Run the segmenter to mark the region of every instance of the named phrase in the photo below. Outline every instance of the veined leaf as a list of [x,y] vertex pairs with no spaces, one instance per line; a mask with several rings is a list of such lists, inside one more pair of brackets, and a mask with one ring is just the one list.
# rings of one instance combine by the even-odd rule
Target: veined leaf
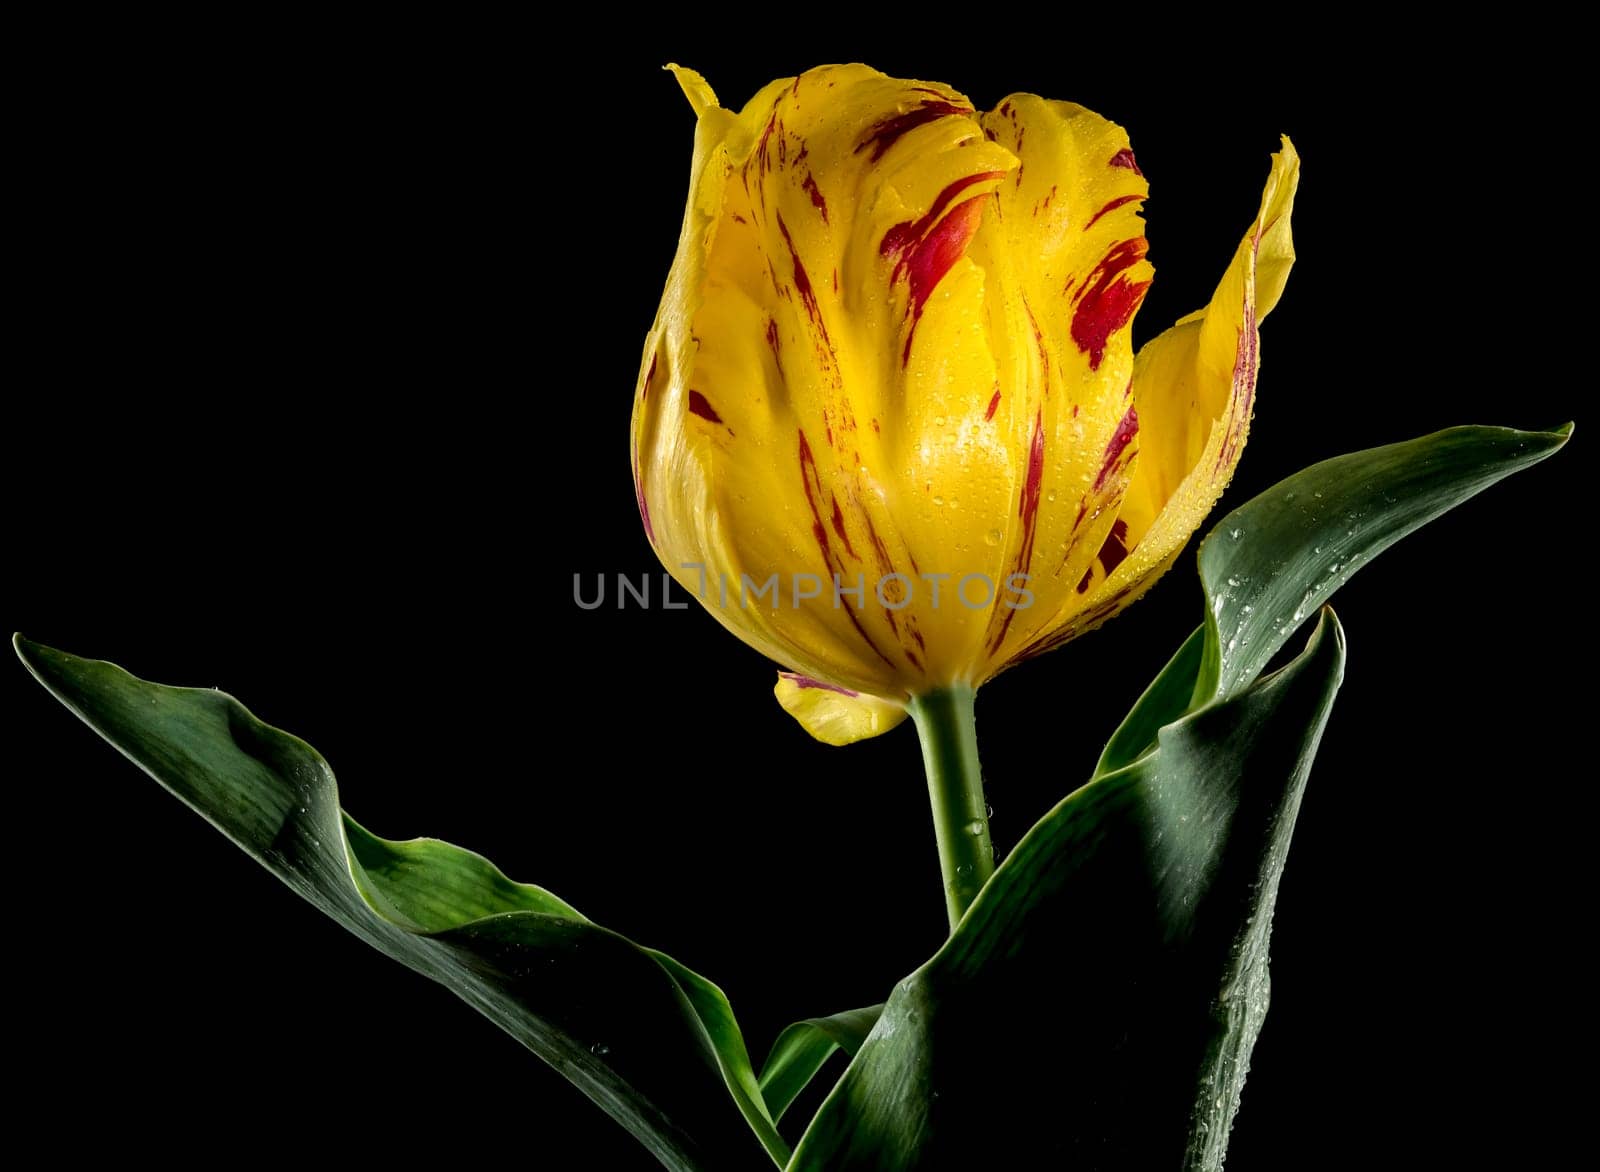
[[[789,1172],[1019,1167],[1218,1172],[1268,998],[1268,940],[1278,884],[1310,764],[1344,668],[1342,636],[1325,600],[1350,574],[1395,541],[1496,481],[1555,452],[1571,432],[1527,433],[1494,428],[1459,428],[1321,463],[1277,485],[1223,519],[1200,548],[1208,617],[1152,683],[1106,746],[1093,778],[1038,822],[988,882],[942,950],[895,989],[876,1025],[795,1150]],[[1262,668],[1306,618],[1322,608],[1323,619],[1302,655],[1278,673],[1258,681]]]
[[96,731],[317,908],[387,955],[446,986],[562,1073],[649,1148],[666,1167],[681,1172],[744,1171],[763,1164],[762,1146],[780,1166],[789,1155],[768,1114],[733,1014],[721,989],[674,961],[591,922],[547,890],[514,882],[478,854],[430,838],[394,843],[368,833],[340,810],[332,769],[307,743],[258,721],[232,697],[217,691],[166,687],[141,681],[111,664],[70,655],[17,638],[17,651],[36,678]]

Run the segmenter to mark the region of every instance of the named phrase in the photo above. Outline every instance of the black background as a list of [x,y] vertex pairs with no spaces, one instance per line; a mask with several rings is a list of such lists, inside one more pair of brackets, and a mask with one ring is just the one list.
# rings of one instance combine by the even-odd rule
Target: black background
[[[1305,162],[1295,226],[1300,262],[1265,332],[1257,418],[1228,505],[1316,459],[1462,422],[1581,426],[1574,446],[1410,539],[1337,595],[1351,658],[1287,867],[1274,939],[1274,999],[1236,1126],[1230,1172],[1320,1165],[1539,1166],[1579,1099],[1551,1055],[1587,1045],[1588,820],[1573,674],[1589,627],[1578,559],[1591,529],[1579,503],[1590,360],[1568,309],[1583,311],[1580,192],[1562,111],[1576,108],[1560,36],[1473,32],[1447,52],[1429,41],[1296,39],[1267,25],[1166,41],[1084,13],[1079,24],[1013,32],[1004,52],[969,33],[778,42],[751,32],[718,49],[702,30],[544,40],[534,29],[425,24],[77,27],[13,45],[31,77],[16,121],[12,399],[7,440],[5,618],[32,637],[170,683],[217,686],[319,747],[339,772],[345,805],[377,833],[460,841],[724,985],[757,1058],[786,1021],[878,1000],[942,938],[943,908],[912,729],[843,751],[812,743],[772,702],[770,666],[699,611],[578,611],[572,575],[654,572],[627,473],[628,419],[639,351],[677,239],[694,120],[661,63],[693,64],[735,105],[770,78],[836,58],[951,83],[987,108],[1013,89],[1075,99],[1127,125],[1153,193],[1145,212],[1157,280],[1135,328],[1139,342],[1204,301],[1254,212],[1278,132],[1291,132]],[[89,1125],[53,1135],[56,1146],[206,1160],[245,1134],[254,1153],[289,1152],[315,1127],[328,1155],[508,1152],[532,1167],[649,1168],[651,1160],[583,1097],[443,991],[363,950],[122,761],[14,667],[6,674],[15,1061],[26,1076],[20,1103],[72,1108]],[[1201,614],[1189,557],[1148,598],[1102,632],[1004,676],[981,695],[978,715],[999,850],[1087,775],[1105,735]]]

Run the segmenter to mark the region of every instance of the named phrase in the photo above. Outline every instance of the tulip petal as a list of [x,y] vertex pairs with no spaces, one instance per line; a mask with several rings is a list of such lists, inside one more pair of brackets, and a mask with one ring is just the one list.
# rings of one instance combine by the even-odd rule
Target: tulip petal
[[[931,662],[930,647],[958,654],[959,644],[923,633],[939,616],[917,584],[922,562],[952,543],[939,522],[940,492],[925,487],[954,471],[959,455],[927,434],[966,409],[951,397],[994,386],[995,374],[981,326],[984,276],[964,255],[1015,158],[983,135],[965,98],[943,87],[891,79],[860,65],[823,68],[769,85],[737,115],[719,108],[698,75],[678,73],[699,111],[692,190],[679,254],[641,365],[635,412],[636,474],[650,538],[668,570],[693,591],[702,573],[725,587],[728,602],[710,607],[722,623],[778,662],[870,694],[899,696],[948,679],[948,664]],[[983,614],[954,616],[981,634]]]
[[1121,497],[1140,456],[1140,415],[1131,398],[1133,359],[1129,325],[1151,281],[1140,209],[1148,190],[1121,127],[1077,105],[1013,94],[982,119],[986,134],[1019,157],[1020,165],[998,188],[998,215],[985,225],[972,252],[989,281],[988,330],[998,369],[995,427],[1009,438],[1009,491],[994,519],[1006,556],[1005,575],[1025,575],[1032,605],[1014,610],[1003,600],[990,612],[987,637],[970,674],[983,679],[1049,630],[1080,602],[1077,587],[1111,535]]
[[1226,488],[1248,436],[1259,362],[1259,322],[1278,302],[1294,259],[1291,218],[1299,171],[1298,155],[1286,136],[1272,166],[1257,215],[1206,309],[1185,318],[1141,348],[1134,367],[1134,402],[1144,426],[1144,443],[1110,543],[1091,568],[1082,606],[1029,654],[1048,649],[1103,622],[1143,594],[1172,563]]
[[816,739],[830,745],[845,745],[887,732],[902,722],[907,716],[906,706],[868,695],[854,692],[801,675],[783,672],[779,674],[775,694],[781,706],[791,715]]

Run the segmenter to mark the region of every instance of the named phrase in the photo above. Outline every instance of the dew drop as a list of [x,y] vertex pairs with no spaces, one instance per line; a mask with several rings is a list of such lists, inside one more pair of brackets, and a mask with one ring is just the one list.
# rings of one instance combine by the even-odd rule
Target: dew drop
[[935,495],[932,499],[933,504],[938,507],[942,507],[945,502],[942,495]]
[[1000,529],[991,529],[985,536],[986,543],[991,546],[996,546],[1001,542],[1002,535]]
[[1243,530],[1240,528],[1235,528],[1230,531],[1230,538],[1236,541],[1241,539],[1243,535]]
[[975,837],[979,836],[983,833],[985,826],[984,822],[978,819],[974,819],[966,824],[965,831],[970,835]]

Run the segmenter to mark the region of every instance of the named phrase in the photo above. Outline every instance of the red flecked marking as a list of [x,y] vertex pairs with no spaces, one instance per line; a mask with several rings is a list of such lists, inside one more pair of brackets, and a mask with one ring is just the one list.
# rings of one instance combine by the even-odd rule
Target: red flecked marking
[[689,393],[689,412],[714,424],[721,424],[723,421],[704,395],[700,391],[691,389]]
[[636,462],[634,469],[634,475],[636,494],[636,501],[647,539],[651,545],[655,545],[652,523],[648,506],[645,496],[642,477]]
[[[925,671],[924,666],[916,653],[905,647],[904,653],[912,665],[919,671]],[[885,615],[892,615],[892,612],[885,611]]]
[[909,292],[908,310],[911,318],[901,361],[907,362],[915,330],[928,298],[938,283],[965,252],[981,221],[984,203],[981,197],[969,199],[955,206],[940,221],[939,217],[961,192],[978,183],[1003,177],[1003,171],[988,171],[965,176],[946,186],[935,199],[928,212],[917,220],[904,222],[889,228],[880,243],[880,254],[897,260],[890,279],[897,280],[903,273],[907,277]]
[[859,693],[839,686],[823,682],[811,677],[795,673],[779,672],[780,677],[789,681],[801,690],[824,690],[851,697],[857,697]]
[[659,353],[658,351],[652,353],[651,359],[643,382],[643,388],[641,394],[641,399],[647,398],[655,375]]
[[1101,218],[1110,212],[1129,203],[1141,200],[1145,197],[1138,194],[1129,194],[1117,198],[1110,201],[1094,214],[1085,225],[1083,230],[1087,231]]
[[[825,568],[832,574],[840,572],[841,567],[835,560],[826,527],[823,523],[816,499],[821,490],[821,482],[810,446],[802,429],[797,429],[799,462],[804,493],[813,518],[812,534],[819,548]],[[853,607],[846,606],[842,609],[859,636],[880,660],[892,669],[896,666],[883,652],[862,626]]]
[[1128,528],[1126,521],[1119,518],[1113,525],[1100,552],[1097,556],[1108,578],[1125,560],[1131,551],[1127,544]]
[[765,338],[775,360],[781,364],[781,341],[778,326],[774,318],[769,318],[766,327]]
[[861,560],[853,548],[846,530],[841,507],[835,495],[832,501],[832,525],[835,532],[844,544],[846,552],[854,559]]
[[1113,155],[1109,161],[1109,166],[1127,169],[1142,177],[1143,173],[1136,162],[1134,154],[1130,148],[1123,148]]
[[874,433],[881,433],[881,426],[879,420],[876,418],[872,418],[869,422]]
[[832,347],[827,328],[821,314],[820,308],[808,275],[794,245],[792,238],[780,213],[776,217],[781,234],[790,252],[793,266],[793,277],[794,285],[802,300],[808,315],[821,334],[823,342],[831,352]]
[[1136,408],[1130,406],[1119,422],[1106,446],[1102,465],[1094,485],[1094,491],[1098,493],[1103,487],[1107,478],[1130,443],[1138,432],[1139,424]]
[[996,387],[986,409],[984,417],[985,421],[990,421],[994,416],[1001,400],[1001,393],[1000,388]]
[[839,286],[839,280],[838,269],[835,267],[832,271],[832,288],[834,293],[837,294]]
[[870,147],[872,151],[868,162],[877,162],[889,148],[905,134],[916,128],[939,119],[952,116],[967,117],[973,113],[971,109],[954,104],[941,97],[924,101],[910,111],[889,117],[874,125],[854,150],[858,154]]
[[[1036,415],[1033,431],[1026,477],[1019,498],[1018,511],[1022,527],[1022,538],[1011,574],[1026,574],[1031,563],[1034,548],[1041,491],[1044,460],[1044,432],[1041,409]],[[990,646],[991,653],[999,649],[1017,612],[1013,609],[1006,609],[1004,618]]]
[[1244,306],[1244,324],[1240,331],[1236,349],[1236,360],[1232,374],[1228,429],[1219,453],[1213,477],[1220,476],[1226,467],[1236,460],[1241,436],[1249,421],[1253,402],[1258,364],[1259,335],[1256,326],[1256,316],[1254,303],[1247,300]]
[[1035,341],[1036,352],[1040,360],[1042,393],[1048,395],[1050,386],[1050,360],[1044,337],[1026,297],[1022,296],[1022,301]]
[[880,255],[897,259],[894,275],[895,280],[908,265],[904,255],[919,242],[955,198],[966,189],[983,181],[1002,178],[1004,171],[976,172],[956,180],[944,188],[935,199],[926,214],[918,219],[897,224],[888,230],[880,243]]
[[745,218],[739,213],[732,213],[732,219],[739,224],[746,224],[747,222]]
[[[1131,551],[1127,543],[1128,529],[1126,521],[1118,519],[1113,525],[1096,557],[1100,564],[1107,579],[1126,559]],[[1088,592],[1093,580],[1093,567],[1091,566],[1077,585],[1076,591],[1081,594]]]
[[818,210],[825,225],[829,222],[827,207],[825,200],[812,174],[808,171],[802,183],[802,187],[808,194],[814,207]]
[[1143,237],[1135,237],[1115,245],[1102,260],[1079,291],[1071,331],[1075,344],[1088,355],[1091,369],[1099,369],[1110,336],[1128,324],[1149,286],[1150,281],[1129,282],[1122,275],[1146,256],[1147,244]]

